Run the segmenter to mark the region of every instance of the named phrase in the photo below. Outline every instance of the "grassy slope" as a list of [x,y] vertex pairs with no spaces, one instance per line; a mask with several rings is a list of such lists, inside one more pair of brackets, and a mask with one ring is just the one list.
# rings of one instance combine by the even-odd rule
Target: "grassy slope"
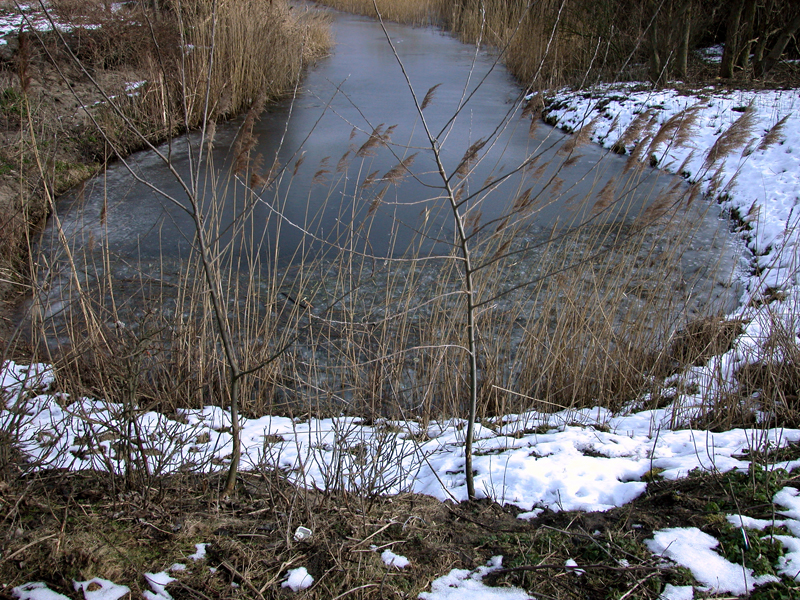
[[[288,592],[280,587],[289,568],[306,567],[316,582],[302,597],[327,599],[346,594],[359,598],[413,598],[430,588],[430,582],[454,568],[475,569],[493,556],[503,555],[505,569],[485,579],[487,584],[520,586],[540,598],[568,599],[657,598],[665,584],[690,585],[692,578],[684,568],[666,566],[643,545],[654,531],[668,527],[697,527],[721,541],[718,551],[728,559],[754,569],[757,574],[771,573],[783,547],[758,532],[748,532],[749,547],[744,546],[742,532],[728,523],[724,516],[737,512],[768,519],[773,518],[772,496],[786,484],[797,485],[798,477],[779,471],[769,475],[759,467],[747,474],[698,474],[677,482],[652,481],[646,493],[628,505],[605,513],[546,512],[529,522],[515,518],[518,510],[481,500],[456,506],[423,496],[405,495],[393,498],[371,498],[303,491],[290,486],[276,472],[244,476],[236,501],[220,504],[217,493],[223,482],[215,477],[185,475],[152,482],[152,486],[125,493],[113,485],[121,482],[93,473],[42,472],[23,478],[6,478],[0,485],[0,498],[5,516],[0,534],[4,559],[0,566],[0,581],[8,588],[31,581],[44,581],[54,590],[74,597],[72,582],[101,577],[132,588],[134,598],[148,588],[143,573],[164,571],[176,562],[187,564],[187,570],[171,573],[177,580],[168,587],[174,598],[271,598]],[[790,598],[800,590],[796,583],[783,582],[758,588],[751,598]],[[409,559],[412,565],[402,571],[388,568],[378,556],[386,548]],[[209,543],[207,560],[196,562],[187,559],[198,543]],[[292,536],[300,524],[313,530],[311,539],[297,543]],[[572,558],[587,571],[582,577],[564,570],[565,560]],[[780,457],[798,456],[798,448],[789,448]],[[780,527],[766,533],[782,534]]]

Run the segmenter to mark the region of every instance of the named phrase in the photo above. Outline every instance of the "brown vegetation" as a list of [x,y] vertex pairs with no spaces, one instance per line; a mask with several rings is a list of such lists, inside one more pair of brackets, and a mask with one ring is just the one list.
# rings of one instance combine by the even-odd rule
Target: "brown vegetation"
[[[126,472],[108,475],[36,472],[12,448],[13,439],[0,440],[3,564],[0,570],[5,582],[44,581],[67,592],[72,580],[100,576],[130,585],[136,596],[145,586],[140,574],[177,563],[199,542],[212,542],[208,563],[218,571],[195,568],[170,589],[175,597],[275,597],[288,568],[307,565],[317,582],[307,597],[415,597],[432,579],[454,567],[475,568],[494,555],[505,554],[508,568],[492,577],[492,582],[520,585],[555,598],[619,596],[657,598],[665,582],[687,583],[686,573],[656,564],[641,542],[657,528],[689,524],[741,537],[723,518],[747,495],[740,480],[713,475],[680,483],[656,482],[637,504],[598,516],[549,513],[533,524],[515,520],[515,510],[480,501],[456,507],[416,496],[382,499],[372,490],[311,492],[289,485],[283,473],[263,468],[232,481],[189,475],[167,477],[148,466],[135,420],[145,412],[219,404],[247,414],[356,414],[369,419],[416,416],[420,422],[468,413],[465,400],[473,393],[479,418],[520,410],[547,410],[599,405],[616,408],[647,393],[658,403],[662,376],[727,348],[739,325],[718,318],[712,306],[676,300],[676,290],[688,289],[678,266],[695,217],[688,211],[696,190],[671,188],[638,213],[625,202],[641,181],[643,163],[632,159],[624,180],[608,182],[598,197],[573,198],[565,180],[588,126],[545,166],[532,157],[519,167],[541,181],[541,190],[517,189],[505,216],[484,223],[480,209],[492,187],[472,196],[464,177],[481,157],[485,142],[471,144],[429,203],[419,238],[440,235],[426,214],[447,208],[462,245],[433,259],[421,252],[396,260],[350,251],[348,236],[325,257],[299,252],[294,267],[281,270],[213,243],[220,231],[215,196],[206,197],[209,213],[192,204],[198,242],[189,263],[120,281],[108,270],[88,287],[73,265],[74,289],[62,298],[73,305],[56,337],[40,313],[30,313],[39,355],[54,362],[62,402],[86,394],[116,402],[121,409],[106,426],[118,440],[113,451],[125,454]],[[84,113],[99,124],[95,146],[74,146],[97,162],[196,124],[212,143],[215,120],[250,106],[230,177],[251,184],[236,206],[250,207],[280,174],[296,173],[300,163],[266,168],[249,155],[251,126],[263,101],[293,84],[308,53],[325,46],[318,29],[293,20],[283,3],[230,3],[216,30],[206,28],[209,6],[197,1],[184,13],[167,10],[152,28],[166,27],[162,43],[134,53],[148,77],[138,97],[111,101],[125,90],[99,78],[135,56],[117,58],[80,37],[69,50],[85,52],[74,67],[105,104]],[[354,181],[354,199],[370,209],[358,231],[372,228],[371,216],[388,202],[390,188],[413,173],[415,153],[391,142],[391,129],[376,128],[358,135],[337,163],[336,174]],[[58,189],[56,154],[47,155],[48,132],[30,101],[40,63],[23,58],[16,74],[21,107],[9,111],[35,163],[12,173],[21,186],[32,176],[50,193]],[[742,395],[768,389],[784,415],[797,416],[796,343],[789,333],[775,340],[776,355],[741,373]],[[553,44],[542,43],[523,68],[539,81],[553,82],[585,70],[598,54],[580,47],[578,29]],[[499,11],[477,25],[455,10],[463,29],[499,45],[514,44],[515,30],[535,27]],[[290,75],[280,86],[238,60],[252,52],[247,36],[264,41],[263,53],[289,43],[295,52],[280,50],[279,72]],[[548,203],[567,199],[567,223],[544,238],[528,236],[525,220]],[[397,573],[380,562],[371,544],[409,556],[416,570]],[[375,152],[402,151],[394,168],[365,175]],[[252,15],[257,7],[296,29],[261,31]],[[691,119],[677,119],[651,136],[684,140]],[[573,556],[589,567],[581,585],[562,564]],[[752,491],[765,494],[792,479],[781,473]],[[734,129],[709,163],[742,142]],[[300,523],[315,531],[310,541],[296,542],[292,533]],[[558,24],[552,18],[536,24],[537,40]],[[327,162],[316,166],[318,182],[333,174]],[[554,60],[573,46],[575,62]],[[534,129],[539,115],[534,107],[525,114]],[[169,55],[167,39],[186,51]],[[737,546],[729,552],[734,559],[751,549]],[[21,150],[14,164],[27,165]],[[436,100],[432,89],[422,104]],[[51,282],[42,275],[40,292]]]
[[[497,0],[461,0],[450,2],[438,0],[320,0],[325,4],[344,10],[374,16],[377,8],[385,19],[419,24],[435,22],[454,32],[468,43],[480,42],[503,49],[505,63],[521,82],[538,90],[560,85],[585,86],[598,81],[649,80],[662,84],[674,79],[698,83],[733,78],[737,85],[761,85],[778,82],[796,85],[799,69],[790,65],[780,65],[781,57],[797,57],[798,49],[793,37],[800,24],[800,9],[790,0],[774,0],[764,3],[748,0],[701,2],[697,0],[603,0],[548,0],[536,2]],[[694,50],[725,42],[728,49],[721,66],[704,64]]]
[[[658,399],[660,378],[698,359],[690,353],[671,352],[674,336],[698,316],[727,329],[715,312],[722,308],[690,294],[696,281],[684,281],[680,263],[698,215],[690,210],[697,189],[673,186],[638,210],[627,204],[633,190],[642,185],[643,163],[633,155],[623,179],[608,181],[598,196],[574,197],[565,179],[591,129],[591,123],[566,142],[551,163],[538,165],[533,155],[520,166],[539,187],[516,190],[507,214],[491,222],[482,221],[481,205],[493,198],[493,185],[471,193],[465,176],[484,153],[485,140],[471,145],[424,210],[437,212],[448,202],[463,247],[433,260],[422,252],[391,262],[350,251],[345,238],[323,258],[300,249],[290,270],[263,264],[254,251],[244,260],[232,247],[244,238],[236,236],[230,246],[199,247],[186,265],[165,264],[119,282],[108,269],[97,281],[86,283],[73,263],[72,285],[59,300],[75,307],[67,316],[48,320],[35,302],[28,321],[38,358],[56,365],[60,391],[105,398],[130,408],[128,419],[154,408],[166,412],[209,404],[239,407],[245,415],[326,413],[402,417],[412,414],[426,422],[443,416],[463,416],[469,405],[480,418],[508,411],[566,409],[598,405],[616,408],[647,393]],[[171,28],[170,24],[207,23],[209,5],[197,2],[179,14],[169,10],[152,27],[167,32],[153,38],[186,50],[175,54],[158,45],[136,52],[150,76],[133,99],[97,85],[104,103],[86,113],[96,124],[102,158],[199,123],[212,144],[215,119],[232,114],[255,99],[237,142],[232,177],[253,186],[233,202],[246,213],[274,183],[275,177],[297,173],[302,157],[292,164],[264,166],[252,155],[252,126],[264,101],[294,82],[308,54],[324,46],[314,22],[295,19],[283,4],[256,4],[292,30],[254,30],[251,6],[240,3],[218,17],[225,26]],[[417,149],[403,148],[390,140],[393,128],[380,126],[359,136],[337,162],[336,175],[358,181],[353,201],[370,207],[359,229],[368,231],[389,190],[412,173]],[[259,38],[263,54],[292,39],[302,39],[295,53],[283,52],[276,71],[292,75],[280,85],[258,77],[242,59],[249,38]],[[82,33],[60,51],[84,56],[72,65],[91,84],[107,71],[109,49],[95,55]],[[528,219],[550,203],[567,202],[563,224],[542,239],[528,234]],[[217,219],[219,199],[212,193],[202,199],[209,213],[189,207],[203,236],[215,241],[223,226]],[[662,138],[684,143],[692,125],[691,110],[649,132],[651,148]],[[709,161],[741,144],[749,115],[745,113]],[[375,153],[400,152],[394,169],[364,175]],[[19,135],[38,149],[41,139],[32,116],[18,124]],[[43,159],[29,169],[50,192],[55,189]],[[98,258],[92,239],[76,249],[75,259],[89,263]],[[433,239],[442,233],[426,217],[419,230],[420,239]],[[38,284],[43,295],[56,281],[43,268]],[[541,115],[532,102],[525,114],[532,131]],[[330,165],[320,164],[315,179],[321,182],[331,173]],[[6,345],[5,352],[24,352],[19,345]],[[103,248],[100,258],[105,265],[112,249]],[[466,356],[475,361],[468,375],[464,367]],[[421,103],[436,102],[433,88]],[[474,322],[466,328],[464,315],[474,315]],[[180,31],[192,31],[191,39],[181,39]],[[497,36],[500,25],[485,26]]]
[[[533,520],[519,520],[518,509],[485,500],[455,505],[424,496],[405,494],[389,499],[302,490],[286,482],[280,473],[264,472],[243,477],[241,495],[235,502],[219,503],[218,490],[223,482],[217,477],[183,475],[160,479],[155,487],[123,492],[110,477],[94,473],[45,472],[21,478],[1,474],[0,495],[4,516],[0,531],[2,589],[0,593],[10,598],[13,586],[42,581],[53,591],[76,598],[74,582],[102,578],[130,588],[132,598],[151,588],[144,574],[165,571],[178,562],[187,569],[173,572],[167,590],[175,599],[290,597],[283,585],[291,568],[306,567],[315,584],[301,594],[308,599],[359,598],[363,600],[415,597],[431,589],[431,582],[455,569],[476,570],[494,556],[503,556],[503,568],[483,579],[486,585],[521,587],[535,596],[562,600],[628,598],[657,600],[666,584],[687,585],[694,583],[688,571],[651,554],[643,542],[666,527],[698,527],[722,541],[717,551],[727,559],[768,574],[783,549],[771,534],[784,533],[775,526],[766,533],[732,526],[725,516],[746,510],[749,516],[774,520],[772,495],[786,485],[798,485],[797,477],[782,471],[768,472],[755,465],[749,473],[698,473],[679,481],[662,481],[654,471],[646,492],[628,505],[603,513],[545,512]],[[782,582],[757,588],[758,597],[795,597],[800,590],[796,582]],[[403,570],[385,565],[380,554],[387,549],[411,561]],[[792,447],[756,459],[787,460],[798,457],[798,447]],[[293,534],[301,524],[312,531],[311,538],[296,542]],[[208,544],[203,560],[189,560],[199,543]],[[582,576],[564,567],[569,558],[585,569]]]
[[[9,308],[30,292],[28,249],[43,218],[50,210],[49,199],[86,178],[109,160],[199,125],[204,103],[211,103],[213,119],[230,117],[248,108],[254,99],[271,100],[287,92],[296,83],[306,63],[327,50],[329,40],[324,18],[289,9],[284,1],[266,3],[258,0],[221,4],[217,10],[218,27],[213,32],[208,14],[213,3],[200,0],[175,4],[164,1],[157,16],[137,3],[113,13],[106,2],[53,1],[50,19],[78,25],[67,32],[37,32],[23,25],[21,35],[8,35],[9,43],[0,64],[0,222],[0,320],[0,340],[7,339],[15,327],[9,320]],[[206,87],[206,73],[212,61],[212,35],[214,52],[210,86]]]

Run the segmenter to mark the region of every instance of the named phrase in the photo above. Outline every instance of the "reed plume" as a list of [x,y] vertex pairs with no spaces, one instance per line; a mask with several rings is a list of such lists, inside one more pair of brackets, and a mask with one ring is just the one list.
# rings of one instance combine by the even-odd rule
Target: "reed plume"
[[378,179],[378,175],[379,171],[377,170],[368,174],[365,178],[361,184],[360,189],[366,189],[370,187],[375,184]]
[[649,110],[639,112],[617,141],[616,143],[625,148],[637,141],[645,128],[645,127],[652,117],[652,109],[647,109]]
[[487,142],[483,139],[479,139],[469,147],[463,156],[455,172],[455,175],[460,178],[466,177],[477,159],[478,154]]
[[590,141],[598,120],[600,116],[596,116],[588,123],[581,127],[570,136],[566,140],[561,146],[558,151],[559,154],[570,154],[577,148],[586,144]]
[[438,87],[442,84],[440,83],[431,87],[427,92],[420,107],[420,110],[425,110],[432,100]]
[[356,152],[357,157],[362,158],[374,155],[378,147],[389,143],[391,133],[393,132],[397,125],[394,125],[383,131],[384,124],[380,124],[373,129],[373,130],[366,142],[365,141]]
[[382,179],[391,183],[398,183],[411,173],[410,169],[418,153],[418,152],[410,155],[404,159],[383,175]]
[[680,147],[685,145],[690,140],[701,106],[698,104],[677,113],[671,117],[663,124],[652,138],[648,146],[647,155],[655,153],[663,143],[667,143],[671,146],[676,147]]
[[616,182],[616,177],[612,177],[604,186],[601,191],[592,207],[591,214],[594,215],[599,214],[612,205],[615,199],[617,180]]
[[336,173],[340,173],[345,172],[347,168],[349,163],[349,158],[352,151],[348,149],[342,156],[339,160],[336,167]]
[[715,142],[707,154],[703,167],[706,170],[710,169],[712,166],[728,157],[731,153],[744,146],[750,139],[755,122],[755,112],[750,105],[745,111]]
[[774,124],[763,137],[758,147],[758,150],[763,151],[765,150],[779,141],[786,123],[791,113],[788,113]]
[[645,137],[634,146],[624,167],[623,172],[626,173],[634,168],[639,169],[643,167],[642,156],[647,148],[650,146],[650,141],[651,139],[649,135],[645,135]]

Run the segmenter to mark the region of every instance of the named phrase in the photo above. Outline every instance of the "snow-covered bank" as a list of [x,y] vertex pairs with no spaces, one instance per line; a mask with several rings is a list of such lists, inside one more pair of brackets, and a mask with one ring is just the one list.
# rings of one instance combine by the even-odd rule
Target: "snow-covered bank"
[[[719,473],[749,468],[748,451],[781,447],[800,440],[800,429],[739,429],[723,432],[670,428],[676,417],[671,408],[614,415],[603,409],[509,415],[478,426],[475,463],[478,495],[522,507],[521,519],[535,518],[543,509],[601,511],[623,505],[644,492],[649,478],[678,479],[697,469]],[[242,434],[245,469],[279,470],[301,487],[342,488],[369,495],[410,491],[458,501],[466,500],[463,469],[464,422],[379,422],[368,425],[355,418],[299,419],[267,416],[244,421]],[[138,431],[128,448],[136,462],[144,455],[155,473],[182,470],[210,471],[224,468],[231,451],[228,416],[218,407],[182,412],[178,419],[151,412],[139,415],[134,423],[127,424],[123,406],[96,400],[80,399],[73,402],[47,391],[54,378],[47,366],[22,367],[9,362],[1,374],[5,408],[0,414],[3,430],[15,429],[24,452],[41,466],[124,471],[126,431]],[[742,594],[776,577],[755,577],[751,571],[729,563],[715,551],[715,539],[695,529],[673,528],[657,532],[649,545],[653,551],[698,572],[694,575],[705,589]],[[766,525],[783,526],[789,533],[775,537],[787,549],[775,571],[797,580],[796,565],[800,564],[800,515],[797,489],[786,487],[775,498],[776,512],[785,517],[769,524],[742,515],[730,515],[734,526],[763,529]],[[492,569],[480,568],[475,571],[457,570],[433,582],[428,598],[495,597],[529,597],[521,590],[494,590],[480,581]],[[34,584],[15,589],[18,598],[35,598],[44,590]],[[670,588],[667,597],[693,598],[691,588]],[[800,461],[775,462],[771,468],[796,469]],[[717,565],[713,573],[699,568],[707,564]],[[291,575],[285,584],[293,589]],[[500,557],[491,566],[498,569]]]
[[[626,503],[643,491],[642,474],[656,468],[668,479],[682,477],[694,469],[747,469],[748,463],[736,457],[747,450],[800,441],[800,431],[770,428],[712,433],[685,428],[710,397],[728,392],[736,385],[735,374],[743,365],[759,360],[776,323],[783,322],[796,335],[798,280],[795,264],[798,241],[796,205],[800,196],[800,115],[793,111],[800,103],[798,91],[699,93],[691,96],[672,91],[632,91],[631,87],[613,86],[586,93],[561,92],[555,96],[547,115],[572,130],[591,125],[594,140],[609,147],[623,140],[629,154],[637,143],[644,144],[660,125],[676,117],[691,120],[693,133],[685,144],[666,139],[648,149],[662,168],[680,170],[687,179],[700,183],[753,227],[741,231],[753,253],[753,270],[741,308],[732,318],[741,319],[744,331],[728,353],[673,377],[674,401],[668,408],[635,412],[635,398],[628,413],[615,416],[604,409],[510,415],[477,426],[476,487],[480,495],[529,510],[537,507],[558,510],[605,510]],[[365,426],[356,418],[296,420],[266,415],[243,423],[243,454],[247,468],[281,468],[299,484],[321,488],[343,486],[387,493],[408,490],[459,501],[466,498],[463,470],[463,421],[387,423]],[[128,426],[123,424],[126,407],[94,399],[65,399],[47,394],[17,394],[24,387],[45,392],[53,375],[42,365],[29,369],[8,363],[2,381],[8,401],[2,419],[15,419],[24,452],[41,464],[60,468],[122,470],[127,455],[119,450]],[[177,420],[151,411],[136,417],[138,451],[146,451],[159,471],[221,469],[232,450],[226,412],[219,407],[182,411]],[[728,129],[745,115],[750,122],[742,148],[708,162],[706,158]],[[642,124],[638,136],[623,137],[637,118]],[[755,301],[778,290],[784,292],[771,304]],[[347,446],[362,448],[359,452],[346,451]]]
[[[671,428],[673,407],[616,416],[601,408],[546,413],[533,412],[501,417],[476,425],[475,460],[477,495],[505,504],[513,504],[528,512],[534,509],[602,511],[626,504],[646,490],[643,475],[657,471],[664,479],[678,479],[697,469],[724,473],[733,469],[747,470],[751,462],[744,457],[750,450],[775,449],[800,440],[800,429],[735,429],[723,432]],[[241,420],[244,469],[281,469],[295,484],[320,489],[344,488],[369,494],[423,493],[443,500],[467,500],[464,467],[465,420],[426,423],[389,421],[366,424],[354,417],[315,419],[266,416]],[[229,415],[220,407],[181,411],[178,419],[154,412],[143,413],[128,425],[124,405],[83,398],[67,404],[65,397],[44,393],[30,396],[18,391],[33,382],[46,386],[53,377],[42,364],[33,372],[10,362],[2,375],[7,407],[0,415],[4,429],[13,421],[23,450],[38,466],[78,470],[91,469],[124,472],[131,451],[137,464],[141,453],[149,457],[152,472],[213,471],[224,467],[232,451]],[[138,433],[127,449],[124,442],[130,430]],[[797,461],[774,466],[790,470],[800,465]]]
[[[560,91],[551,98],[552,102],[546,113],[548,120],[572,131],[590,126],[592,140],[608,148],[624,148],[629,155],[640,143],[649,150],[639,159],[657,164],[658,168],[679,173],[691,182],[699,182],[706,193],[743,222],[742,232],[753,255],[753,272],[747,300],[758,298],[768,290],[792,288],[798,284],[797,258],[800,216],[796,207],[800,199],[800,91],[719,91],[707,89],[689,93],[672,90],[641,90],[642,84],[598,86],[590,92]],[[669,136],[650,147],[657,129],[676,116],[692,128],[685,144]],[[729,152],[720,152],[726,131],[738,121],[741,128],[742,140]],[[706,160],[713,148],[716,154],[714,162]]]
[[[602,85],[589,92],[561,91],[555,94],[546,113],[548,121],[571,131],[589,127],[593,141],[617,152],[623,151],[633,158],[682,175],[690,182],[696,183],[711,201],[718,201],[731,218],[731,227],[741,235],[749,250],[750,273],[744,275],[746,292],[737,311],[726,318],[742,322],[743,331],[729,352],[711,359],[706,366],[691,368],[674,379],[676,406],[689,410],[738,390],[737,372],[747,365],[763,361],[787,359],[774,343],[781,338],[800,345],[800,277],[798,273],[800,176],[800,90],[738,91],[701,89],[690,93],[674,90],[652,91],[642,84]],[[658,129],[670,121],[690,127],[688,136],[671,135],[655,136]]]

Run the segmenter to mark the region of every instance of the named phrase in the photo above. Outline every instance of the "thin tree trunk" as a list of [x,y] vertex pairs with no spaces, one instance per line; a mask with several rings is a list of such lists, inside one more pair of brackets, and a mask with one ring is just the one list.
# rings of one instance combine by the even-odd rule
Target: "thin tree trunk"
[[681,35],[678,46],[676,70],[677,70],[677,76],[682,79],[686,79],[688,72],[688,63],[689,49],[692,25],[692,5],[691,0],[686,4],[681,25]]
[[737,63],[746,73],[750,68],[750,55],[754,40],[754,29],[757,4],[757,0],[746,0],[746,4],[743,13],[743,28],[741,39],[741,48],[737,59]]
[[736,57],[738,56],[739,42],[739,34],[741,19],[744,7],[744,0],[736,0],[733,4],[728,18],[725,43],[720,70],[720,77],[725,78],[732,78]]
[[754,31],[754,36],[756,40],[753,52],[753,61],[754,71],[757,71],[762,61],[773,26],[772,21],[772,16],[775,11],[776,0],[767,0],[758,12],[759,16],[758,23],[758,29]]
[[662,63],[660,51],[659,36],[659,30],[658,19],[654,17],[651,28],[651,45],[650,58],[650,78],[655,84],[659,81],[662,75]]

